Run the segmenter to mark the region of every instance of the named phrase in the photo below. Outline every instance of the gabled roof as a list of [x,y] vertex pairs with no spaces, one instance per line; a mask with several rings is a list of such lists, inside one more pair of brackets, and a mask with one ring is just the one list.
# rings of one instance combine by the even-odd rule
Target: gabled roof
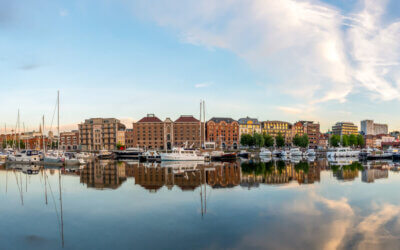
[[198,120],[192,116],[190,115],[184,115],[180,116],[177,120],[174,121],[177,122],[194,122],[198,123],[200,121]]
[[211,118],[209,121],[212,121],[216,123],[221,123],[219,122],[225,121],[227,123],[231,123],[235,121],[234,119],[230,118],[216,117]]
[[146,123],[155,122],[163,122],[160,119],[153,114],[148,114],[147,116],[138,121],[139,122],[144,123],[148,122]]

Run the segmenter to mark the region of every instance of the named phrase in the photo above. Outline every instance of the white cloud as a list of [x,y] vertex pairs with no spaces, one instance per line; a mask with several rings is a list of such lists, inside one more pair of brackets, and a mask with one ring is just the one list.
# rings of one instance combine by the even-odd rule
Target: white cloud
[[241,57],[255,67],[280,80],[279,90],[294,97],[301,104],[312,104],[334,100],[344,103],[349,94],[361,88],[369,93],[372,98],[383,100],[400,99],[400,76],[394,72],[399,71],[400,51],[400,21],[385,23],[381,20],[385,10],[386,1],[365,0],[361,2],[363,7],[345,16],[337,9],[318,0],[221,0],[217,1],[211,0],[198,1],[160,0],[154,5],[145,0],[139,0],[134,3],[135,14],[154,21],[160,25],[177,31],[184,42],[202,46],[229,50]]
[[213,85],[213,82],[205,82],[201,83],[195,84],[195,88],[205,88],[210,86]]

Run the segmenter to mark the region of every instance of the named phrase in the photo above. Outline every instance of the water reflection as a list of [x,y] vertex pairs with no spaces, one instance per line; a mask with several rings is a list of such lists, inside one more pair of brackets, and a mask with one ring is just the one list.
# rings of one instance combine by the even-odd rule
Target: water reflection
[[95,161],[80,168],[67,168],[57,169],[38,166],[10,165],[0,167],[0,214],[3,226],[0,230],[0,249],[114,249],[202,249],[206,248],[259,249],[397,249],[400,243],[400,204],[396,191],[400,186],[399,164],[391,161],[358,162],[354,159],[340,159],[330,162],[325,159],[291,160],[268,159],[270,160],[221,163],[199,163],[195,162],[145,164],[134,162]]

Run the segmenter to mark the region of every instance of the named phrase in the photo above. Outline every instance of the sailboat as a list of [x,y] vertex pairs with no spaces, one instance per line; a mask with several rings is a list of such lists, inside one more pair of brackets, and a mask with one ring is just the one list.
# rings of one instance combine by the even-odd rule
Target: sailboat
[[58,134],[57,142],[57,146],[58,146],[57,150],[53,151],[54,150],[50,150],[45,154],[44,161],[45,163],[56,164],[60,164],[60,165],[64,164],[64,161],[65,159],[62,152],[60,152],[60,137],[59,118],[60,118],[59,113],[59,90],[57,93],[57,136]]

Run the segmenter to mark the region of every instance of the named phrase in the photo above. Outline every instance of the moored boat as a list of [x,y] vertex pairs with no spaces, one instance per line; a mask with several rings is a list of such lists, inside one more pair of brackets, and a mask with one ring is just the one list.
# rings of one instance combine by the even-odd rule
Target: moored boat
[[40,157],[38,151],[36,150],[22,150],[19,152],[15,152],[17,153],[8,156],[8,161],[13,162],[38,162],[40,161]]
[[139,148],[128,148],[124,150],[120,150],[114,151],[114,153],[117,159],[124,159],[139,160],[142,154],[143,154],[143,150]]
[[194,150],[190,149],[178,148],[174,148],[171,153],[160,153],[161,159],[163,161],[204,161],[205,159],[205,157],[204,156],[199,154]]

